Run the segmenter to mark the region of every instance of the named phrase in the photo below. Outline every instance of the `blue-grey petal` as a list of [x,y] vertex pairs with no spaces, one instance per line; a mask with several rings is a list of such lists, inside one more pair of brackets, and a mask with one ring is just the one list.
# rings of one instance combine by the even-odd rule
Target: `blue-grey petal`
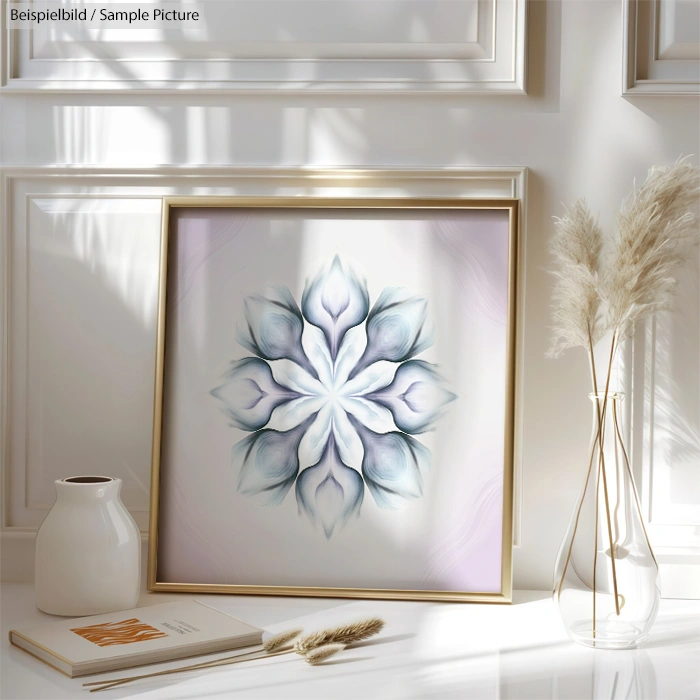
[[290,359],[306,369],[313,377],[318,378],[316,371],[311,364],[302,347],[303,317],[290,292],[286,287],[274,287],[268,297],[252,295],[245,298],[244,303],[245,323],[237,327],[237,339],[240,344],[254,354],[266,360]]
[[320,521],[327,539],[329,539],[338,521],[338,515],[342,512],[344,503],[345,494],[343,489],[330,471],[316,489],[315,494],[315,499]]
[[428,431],[443,414],[447,404],[455,399],[456,395],[445,388],[444,381],[433,365],[421,360],[411,360],[399,365],[392,382],[384,388],[364,395],[365,399],[381,404],[391,411],[397,427],[403,432],[415,434]]
[[295,490],[300,513],[304,514],[316,525],[321,527],[328,540],[334,532],[345,524],[352,515],[359,515],[364,493],[364,486],[362,478],[358,472],[345,465],[341,460],[331,430],[321,459],[317,464],[302,471],[297,480]]
[[393,287],[384,289],[368,316],[366,325],[367,345],[362,356],[349,375],[350,380],[376,361],[384,360],[402,362],[415,356],[431,345],[433,341],[433,333],[427,322],[427,300],[421,297],[409,297],[403,289]]
[[384,509],[395,509],[401,507],[406,501],[422,497],[424,474],[430,468],[431,451],[414,438],[403,433],[394,431],[382,434],[371,431],[350,415],[350,420],[357,431],[363,444],[364,452],[362,463],[362,473],[365,482],[377,505]]
[[232,363],[229,371],[224,375],[222,384],[211,391],[211,394],[222,402],[222,409],[231,420],[234,426],[243,430],[254,431],[265,426],[276,407],[299,398],[300,394],[277,383],[274,379],[269,365],[264,361],[257,358],[245,358]]
[[302,306],[303,314],[307,321],[322,330],[326,338],[332,360],[335,361],[344,335],[349,329],[362,323],[367,316],[369,308],[369,296],[366,283],[362,282],[352,270],[344,266],[336,254],[330,267],[323,270],[311,281],[307,281],[302,297]]
[[233,448],[232,457],[232,465],[234,469],[239,469],[238,490],[243,495],[254,497],[262,505],[268,506],[281,504],[296,478],[299,470],[298,446],[307,428],[315,419],[314,415],[294,429],[284,432],[267,429],[260,430],[238,442]]

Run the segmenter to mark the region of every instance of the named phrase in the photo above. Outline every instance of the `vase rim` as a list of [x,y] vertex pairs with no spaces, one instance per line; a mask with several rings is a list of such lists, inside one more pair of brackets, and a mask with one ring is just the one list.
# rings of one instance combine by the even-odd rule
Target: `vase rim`
[[73,476],[58,480],[58,483],[64,483],[79,486],[91,486],[97,484],[106,484],[118,481],[118,479],[111,477],[95,475],[81,475],[79,476]]

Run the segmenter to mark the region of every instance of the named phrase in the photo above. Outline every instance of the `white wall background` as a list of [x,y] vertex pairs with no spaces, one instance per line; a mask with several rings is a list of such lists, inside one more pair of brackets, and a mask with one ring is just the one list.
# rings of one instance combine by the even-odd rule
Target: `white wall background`
[[[514,555],[515,588],[548,589],[556,550],[580,488],[590,428],[585,357],[574,351],[558,361],[544,359],[548,341],[550,279],[543,270],[548,264],[546,246],[553,229],[551,216],[563,213],[563,206],[584,195],[607,229],[634,180],[642,180],[651,164],[670,164],[680,155],[700,153],[700,101],[695,97],[621,96],[623,31],[621,0],[533,0],[529,11],[528,96],[370,95],[149,95],[89,94],[3,95],[0,107],[0,160],[3,165],[88,164],[130,167],[166,164],[229,164],[262,166],[413,167],[527,165],[528,179],[523,401],[521,542]],[[690,285],[678,301],[697,322],[697,290]],[[150,439],[151,425],[144,421],[119,439],[140,442]],[[40,470],[32,473],[42,494],[51,483]],[[697,364],[697,345],[685,351],[685,361]],[[3,576],[16,576],[11,560],[6,560]],[[700,390],[688,386],[691,402],[700,400]],[[6,498],[14,476],[9,474],[4,485]]]

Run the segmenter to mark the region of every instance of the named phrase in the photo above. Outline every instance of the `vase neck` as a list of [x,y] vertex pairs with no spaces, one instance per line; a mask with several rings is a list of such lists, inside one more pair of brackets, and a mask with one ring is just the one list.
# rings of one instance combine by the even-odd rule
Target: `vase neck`
[[57,502],[70,503],[104,502],[118,499],[121,487],[121,480],[116,478],[97,476],[79,476],[55,481],[57,497]]
[[624,393],[609,391],[607,394],[603,391],[596,393],[589,393],[589,398],[593,404],[594,410],[607,404],[609,410],[614,404],[618,409],[624,399]]
[[622,402],[625,395],[619,392],[600,392],[596,394],[589,394],[592,407],[592,433],[591,438],[594,443],[602,439],[604,449],[613,448],[617,439],[622,440]]

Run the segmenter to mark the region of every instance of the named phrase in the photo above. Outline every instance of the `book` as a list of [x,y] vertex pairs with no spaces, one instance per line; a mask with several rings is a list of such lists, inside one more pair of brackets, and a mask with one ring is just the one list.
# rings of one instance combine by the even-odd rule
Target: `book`
[[71,678],[234,649],[242,647],[261,644],[263,631],[198,601],[179,601],[106,614],[54,622],[10,631],[10,642]]

